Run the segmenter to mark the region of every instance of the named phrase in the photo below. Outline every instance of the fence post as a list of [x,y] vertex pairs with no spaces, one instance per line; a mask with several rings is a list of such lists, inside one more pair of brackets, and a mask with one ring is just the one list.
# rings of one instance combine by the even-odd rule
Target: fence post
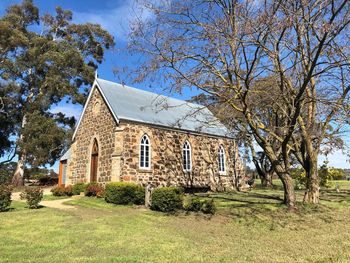
[[151,204],[151,198],[153,187],[149,182],[145,188],[145,204],[146,208],[149,208]]

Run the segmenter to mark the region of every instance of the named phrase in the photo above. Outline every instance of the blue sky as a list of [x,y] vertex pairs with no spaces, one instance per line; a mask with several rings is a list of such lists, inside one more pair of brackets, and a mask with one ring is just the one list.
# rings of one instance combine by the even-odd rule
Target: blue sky
[[[117,75],[113,74],[113,69],[117,67],[133,67],[137,62],[137,57],[129,57],[125,50],[127,39],[127,35],[129,31],[129,21],[135,16],[136,12],[140,15],[140,10],[136,11],[132,0],[40,0],[34,0],[34,2],[39,8],[41,15],[45,13],[55,13],[55,7],[59,5],[63,8],[73,11],[73,21],[79,23],[89,22],[102,24],[100,25],[114,35],[116,43],[115,49],[106,53],[105,60],[100,66],[98,70],[99,77],[105,79],[117,82],[123,82],[128,85],[168,95],[166,91],[155,88],[150,88],[148,83],[133,84],[126,74],[122,72]],[[82,106],[67,104],[63,102],[52,107],[52,112],[62,112],[70,116],[74,116],[78,119],[82,110]],[[350,168],[350,164],[346,160],[346,156],[340,152],[336,152],[328,158],[330,166],[345,168]],[[22,2],[18,0],[0,0],[0,16],[4,13],[6,8],[10,5]],[[189,99],[196,91],[185,90],[182,94],[171,94],[171,96],[183,99]],[[142,12],[141,16],[146,18],[150,15],[146,12]],[[56,163],[53,168],[58,171],[58,164]],[[325,158],[320,156],[320,165]]]

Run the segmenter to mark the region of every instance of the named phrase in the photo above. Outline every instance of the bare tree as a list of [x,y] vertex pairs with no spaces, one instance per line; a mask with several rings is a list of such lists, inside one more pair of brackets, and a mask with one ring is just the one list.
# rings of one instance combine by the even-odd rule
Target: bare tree
[[[296,205],[293,182],[289,172],[291,153],[301,147],[295,147],[293,140],[294,133],[309,131],[302,127],[308,112],[316,112],[315,92],[324,91],[327,86],[325,79],[339,83],[339,68],[348,66],[348,61],[343,60],[348,53],[347,36],[346,32],[349,22],[349,1],[314,0],[310,1],[275,0],[267,1],[207,0],[181,1],[166,1],[159,4],[146,0],[139,3],[153,14],[149,20],[134,20],[129,48],[132,52],[145,54],[145,59],[137,69],[136,82],[148,78],[160,84],[166,84],[171,89],[180,91],[185,88],[196,88],[206,93],[219,98],[223,103],[242,115],[250,133],[269,159],[284,186],[285,202],[290,208]],[[266,107],[266,111],[271,110],[276,118],[274,124],[266,123],[261,108],[253,103],[257,94],[253,87],[262,79],[269,76],[277,76],[277,93],[279,100],[274,102],[273,108]],[[344,86],[337,86],[337,93],[340,99],[346,97]],[[314,127],[315,117],[310,117],[305,127]],[[331,107],[336,113],[339,108]],[[335,100],[335,105],[343,101]],[[305,134],[296,138],[306,138]],[[334,102],[324,97],[329,102]]]

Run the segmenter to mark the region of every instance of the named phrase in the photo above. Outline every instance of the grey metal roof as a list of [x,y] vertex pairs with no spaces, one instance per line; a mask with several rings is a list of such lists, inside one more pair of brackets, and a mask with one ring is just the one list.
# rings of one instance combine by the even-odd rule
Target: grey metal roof
[[98,85],[113,113],[117,118],[127,120],[173,128],[189,131],[219,136],[231,137],[229,132],[223,124],[204,106],[165,96],[119,84],[109,81],[101,79],[95,79]]
[[70,159],[71,155],[71,148],[69,148],[62,156],[60,159],[60,161],[62,161]]

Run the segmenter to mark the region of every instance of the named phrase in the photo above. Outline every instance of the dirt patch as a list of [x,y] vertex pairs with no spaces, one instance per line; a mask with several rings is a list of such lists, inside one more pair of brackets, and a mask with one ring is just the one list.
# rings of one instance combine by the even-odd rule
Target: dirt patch
[[64,202],[72,200],[71,198],[67,198],[67,199],[54,200],[50,201],[43,201],[39,204],[45,207],[53,208],[58,209],[76,209],[76,207],[68,205],[63,204]]

